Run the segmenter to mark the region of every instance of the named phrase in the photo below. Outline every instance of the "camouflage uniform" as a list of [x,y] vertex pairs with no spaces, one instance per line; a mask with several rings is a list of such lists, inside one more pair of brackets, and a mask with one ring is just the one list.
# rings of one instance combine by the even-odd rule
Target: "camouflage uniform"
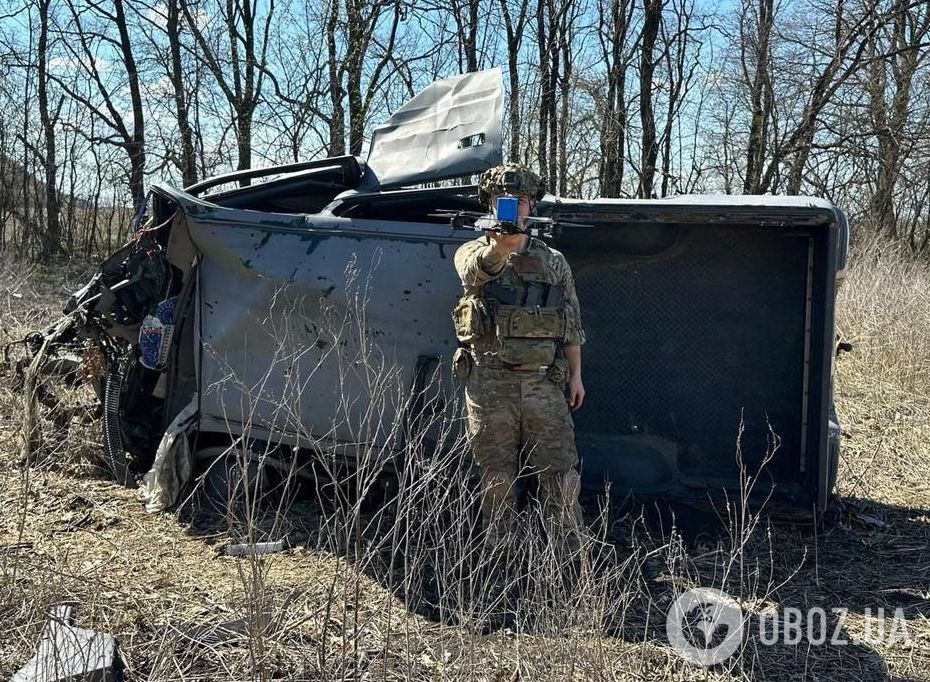
[[[468,344],[471,368],[466,385],[466,404],[469,443],[482,474],[482,507],[490,542],[500,541],[511,530],[515,514],[514,485],[518,474],[524,465],[537,473],[542,511],[550,535],[565,541],[576,540],[581,518],[578,502],[579,481],[573,425],[564,391],[568,379],[567,362],[563,359],[555,360],[556,368],[536,365],[507,366],[495,328]],[[550,346],[579,345],[585,341],[580,321],[580,311],[571,270],[563,255],[532,236],[524,251],[511,253],[501,272],[492,275],[483,269],[481,260],[490,245],[489,238],[483,236],[462,245],[455,254],[455,264],[464,288],[463,301],[470,296],[487,298],[489,284],[498,279],[504,285],[517,285],[526,278],[561,287],[557,305],[565,317],[564,334]],[[532,339],[518,339],[526,344],[543,343]]]

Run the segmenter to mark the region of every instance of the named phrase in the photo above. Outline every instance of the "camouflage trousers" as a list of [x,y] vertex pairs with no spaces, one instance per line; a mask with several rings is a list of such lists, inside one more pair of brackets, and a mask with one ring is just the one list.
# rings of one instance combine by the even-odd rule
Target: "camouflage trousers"
[[482,506],[487,538],[492,543],[504,542],[513,530],[516,513],[515,486],[518,476],[525,470],[537,474],[540,506],[547,534],[551,541],[569,549],[577,548],[582,522],[578,498],[580,479],[575,467],[577,460],[573,424],[564,393],[564,387],[537,372],[521,371],[473,366],[465,389],[468,436],[473,455],[481,471]]

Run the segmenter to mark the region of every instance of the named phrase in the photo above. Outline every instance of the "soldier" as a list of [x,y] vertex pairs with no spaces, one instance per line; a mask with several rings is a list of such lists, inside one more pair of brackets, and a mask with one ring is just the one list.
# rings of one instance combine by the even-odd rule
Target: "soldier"
[[[515,481],[524,464],[538,475],[538,488],[544,522],[550,539],[569,550],[577,548],[581,524],[578,496],[580,483],[571,412],[581,407],[585,394],[581,376],[581,346],[585,341],[572,273],[564,255],[526,232],[526,221],[541,193],[540,177],[524,166],[510,163],[487,170],[480,179],[479,198],[493,213],[482,221],[488,225],[482,236],[459,247],[453,260],[465,291],[453,314],[460,346],[453,360],[456,377],[466,378],[467,435],[482,478],[482,508],[488,542],[501,543],[513,529],[515,517]],[[510,195],[519,200],[514,233],[508,235],[497,219],[497,198]]]

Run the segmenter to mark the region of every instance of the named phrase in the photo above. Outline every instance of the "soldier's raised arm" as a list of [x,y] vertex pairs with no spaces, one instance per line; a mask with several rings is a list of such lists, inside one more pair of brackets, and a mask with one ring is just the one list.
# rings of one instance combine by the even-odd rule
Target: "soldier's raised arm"
[[462,244],[457,250],[454,257],[455,266],[460,279],[465,286],[479,286],[499,276],[506,262],[506,256],[491,246],[486,238],[482,237]]

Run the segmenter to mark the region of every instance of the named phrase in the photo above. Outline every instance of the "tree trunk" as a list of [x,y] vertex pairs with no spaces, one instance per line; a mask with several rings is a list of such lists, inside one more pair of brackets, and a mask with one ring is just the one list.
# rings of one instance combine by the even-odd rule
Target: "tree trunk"
[[520,151],[522,138],[520,126],[519,98],[520,92],[520,76],[518,66],[518,57],[523,34],[527,21],[528,0],[519,0],[519,11],[516,25],[511,17],[507,0],[500,0],[500,6],[506,33],[507,43],[507,56],[509,91],[508,98],[509,151],[506,158],[518,162],[522,157]]
[[666,66],[668,85],[668,93],[665,116],[661,137],[661,187],[659,196],[664,197],[681,190],[680,177],[676,178],[672,174],[673,152],[673,134],[683,101],[690,90],[698,63],[699,51],[689,63],[693,42],[691,22],[694,5],[688,0],[675,0],[672,4],[674,19],[673,33],[667,29],[661,29],[662,49]]
[[[252,121],[253,112],[247,107],[243,107],[237,117],[237,146],[238,162],[237,166],[238,170],[246,170],[252,167]],[[248,182],[246,179],[245,183],[247,186]]]
[[572,49],[574,13],[570,10],[564,13],[561,22],[561,42],[560,46],[562,67],[559,80],[560,92],[560,107],[558,133],[558,195],[563,196],[568,196],[568,174],[567,141],[570,119],[571,84],[572,70]]
[[459,72],[473,72],[478,70],[477,43],[479,0],[452,0],[451,9],[459,40]]
[[633,5],[629,0],[609,0],[609,19],[604,16],[604,8],[602,4],[599,15],[599,37],[609,32],[608,40],[601,39],[602,56],[607,67],[606,94],[600,132],[599,192],[601,197],[618,197],[622,195],[625,158],[626,124],[627,109],[625,93],[627,61],[625,46]]
[[638,196],[652,199],[654,190],[654,180],[658,150],[652,95],[655,66],[654,50],[660,22],[662,18],[663,0],[644,0],[644,16],[641,34],[640,59],[640,117],[642,132],[641,170]]
[[479,0],[468,0],[468,6],[469,16],[466,48],[466,59],[467,72],[474,72],[478,70],[477,36],[478,28],[478,20]]
[[547,0],[537,0],[536,16],[537,26],[539,65],[539,85],[540,89],[539,104],[538,155],[539,170],[541,174],[546,175],[548,164],[548,151],[549,113],[550,109],[548,99],[550,95],[549,86],[550,80],[548,50],[548,41],[546,27],[546,20]]
[[556,0],[550,0],[549,9],[548,38],[548,45],[547,52],[551,60],[549,68],[549,80],[547,90],[548,119],[549,127],[548,137],[549,147],[547,158],[548,167],[543,170],[549,181],[549,186],[556,187],[558,180],[558,128],[557,97],[560,68],[560,54],[558,48],[558,16],[554,4]]
[[[895,194],[905,156],[902,147],[907,135],[906,127],[913,104],[911,94],[914,75],[925,53],[921,54],[920,47],[930,33],[930,11],[925,6],[921,17],[902,0],[896,0],[892,21],[887,56],[882,59],[876,48],[877,39],[873,38],[870,47],[871,62],[867,87],[870,114],[878,142],[876,182],[870,206],[876,231],[886,233],[893,237],[899,234]],[[890,69],[892,76],[891,102],[887,103],[888,85],[886,74]]]
[[349,153],[355,155],[361,155],[364,138],[364,126],[362,88],[362,80],[366,47],[366,37],[365,22],[361,10],[361,5],[364,0],[347,0],[346,6],[347,16],[347,31],[348,41],[345,60],[346,87],[349,109]]
[[48,53],[49,0],[39,0],[39,19],[40,23],[37,53],[38,78],[37,89],[40,118],[44,137],[44,156],[43,160],[45,185],[44,190],[46,217],[46,226],[40,237],[40,258],[44,260],[51,259],[62,250],[57,175],[56,137],[53,115],[50,110],[48,98],[48,80],[47,75]]
[[755,33],[752,37],[745,33],[741,33],[741,49],[743,53],[744,73],[748,80],[748,70],[745,53],[750,50],[753,69],[752,81],[749,94],[750,108],[750,126],[746,157],[746,170],[743,188],[745,194],[755,194],[761,191],[763,167],[767,152],[768,125],[772,115],[774,103],[771,97],[771,75],[769,70],[771,55],[771,34],[774,23],[774,7],[773,0],[759,0],[758,10],[755,16]]
[[364,141],[364,124],[361,88],[362,66],[361,62],[350,65],[347,74],[347,89],[349,108],[349,153],[355,155],[361,155]]
[[[217,40],[207,40],[197,18],[192,15],[186,3],[182,5],[187,27],[195,38],[205,64],[213,76],[235,115],[234,128],[237,139],[237,170],[251,169],[251,148],[253,119],[261,99],[263,79],[265,73],[269,34],[274,8],[273,0],[260,6],[268,8],[260,30],[261,42],[256,38],[256,26],[258,19],[254,11],[259,5],[249,0],[225,0],[223,7],[228,56],[219,56],[216,46]],[[244,186],[249,185],[249,179],[241,179],[239,185]]]
[[129,187],[134,207],[138,208],[145,200],[144,178],[145,158],[144,115],[137,68],[132,49],[132,42],[127,24],[122,0],[113,0],[122,57],[126,70],[132,111],[133,127],[130,139],[127,144],[127,150],[130,162]]
[[[559,83],[560,65],[560,56],[559,43],[561,11],[555,5],[556,0],[540,0],[539,4],[538,23],[540,39],[540,157],[539,161],[540,173],[546,180],[549,187],[558,187],[558,152],[559,124],[557,95]],[[563,5],[561,10],[567,9],[567,5]],[[567,3],[572,0],[562,0]]]
[[180,32],[180,18],[179,3],[187,0],[167,0],[167,13],[166,32],[169,44],[170,59],[169,76],[173,89],[175,110],[181,144],[179,169],[181,173],[183,186],[187,187],[196,183],[198,178],[193,136],[188,110],[188,105],[186,93],[184,86],[184,76],[181,55]]
[[511,34],[512,30],[508,19],[507,23],[508,31],[508,71],[509,81],[508,114],[510,138],[510,144],[508,158],[515,161],[520,159],[521,133],[519,102],[519,92],[520,84],[517,58],[519,50],[520,39]]
[[326,34],[328,56],[329,90],[332,111],[328,122],[329,136],[329,142],[327,152],[330,157],[341,156],[345,154],[345,114],[344,103],[345,93],[342,82],[342,71],[338,68],[339,58],[336,35],[336,31],[338,24],[340,4],[339,0],[330,0],[331,4],[325,30]]

